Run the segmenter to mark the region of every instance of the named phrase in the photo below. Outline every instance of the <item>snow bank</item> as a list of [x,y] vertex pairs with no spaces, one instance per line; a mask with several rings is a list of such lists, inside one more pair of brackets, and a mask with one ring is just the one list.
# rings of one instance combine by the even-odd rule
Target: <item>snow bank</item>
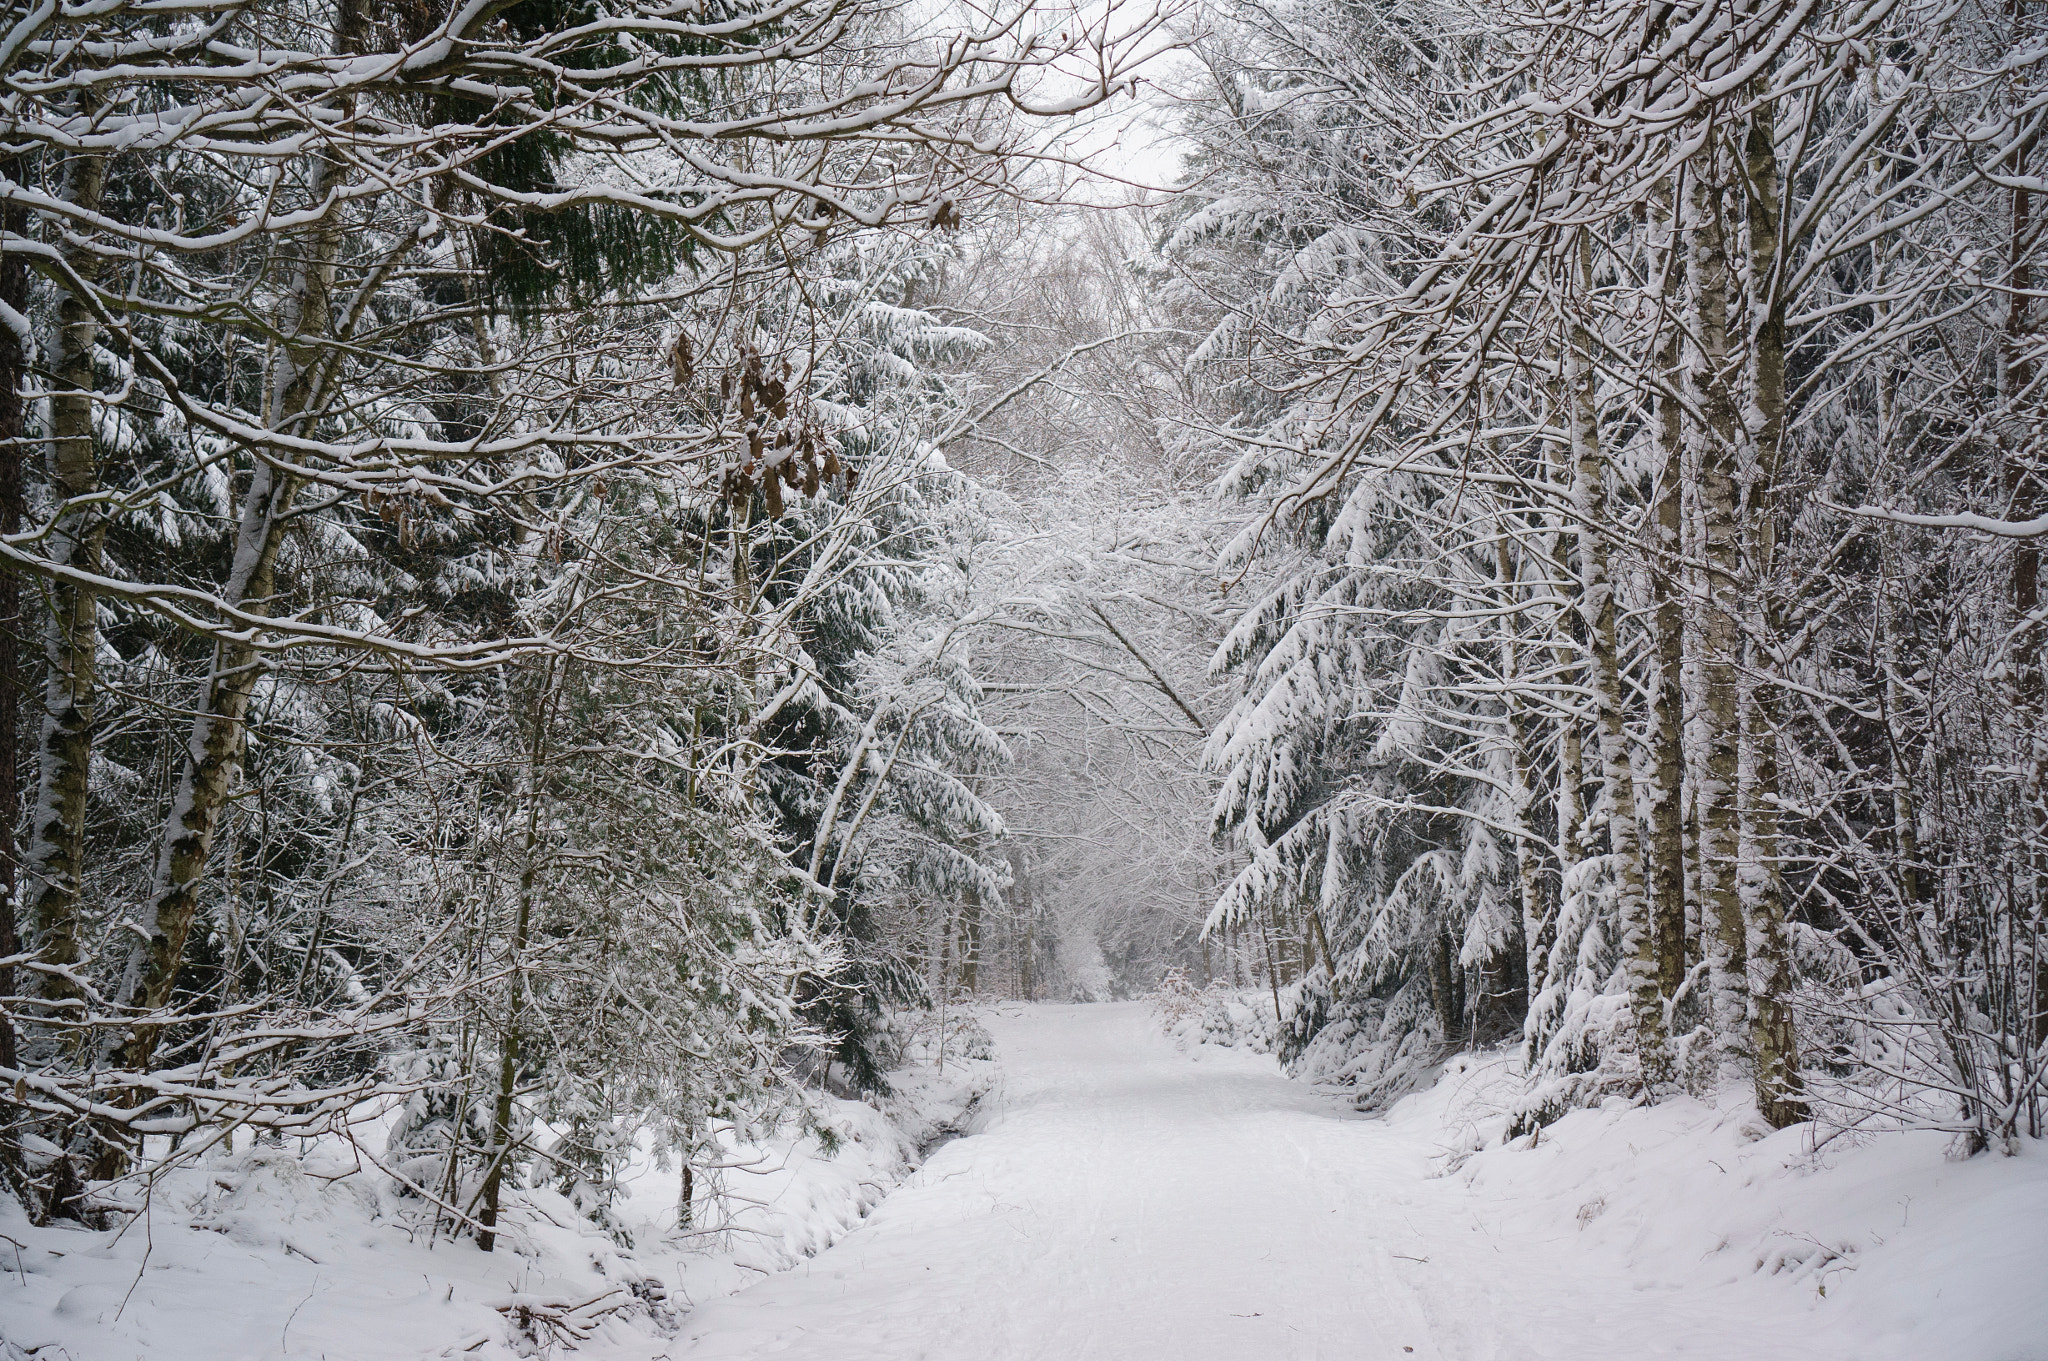
[[1500,1054],[1452,1059],[1434,1088],[1396,1103],[1386,1118],[1395,1130],[1441,1146],[1440,1169],[1471,1191],[1503,1234],[1568,1239],[1642,1290],[1725,1291],[1730,1310],[1793,1303],[1821,1314],[1859,1356],[1927,1361],[2039,1361],[2048,1356],[2048,1294],[2040,1280],[2048,1261],[2048,1146],[2027,1140],[2015,1157],[1988,1154],[1957,1163],[1946,1156],[1949,1137],[1938,1132],[1829,1138],[1810,1124],[1773,1132],[1761,1123],[1746,1092],[1729,1088],[1712,1101],[1679,1098],[1648,1108],[1614,1097],[1598,1108],[1571,1112],[1533,1135],[1501,1143],[1522,1084],[1516,1062]]
[[[2016,1155],[1950,1160],[1951,1136],[1938,1132],[1833,1135],[1812,1124],[1774,1132],[1760,1121],[1747,1088],[1727,1088],[1710,1100],[1682,1097],[1647,1107],[1619,1097],[1565,1115],[1532,1135],[1506,1140],[1527,1086],[1512,1051],[1459,1055],[1438,1064],[1417,1053],[1390,1063],[1362,1032],[1336,1034],[1289,1066],[1297,1078],[1374,1090],[1357,1079],[1418,1069],[1420,1088],[1391,1102],[1382,1119],[1397,1143],[1428,1150],[1437,1179],[1463,1191],[1489,1242],[1550,1243],[1587,1284],[1622,1281],[1634,1291],[1719,1294],[1731,1316],[1807,1314],[1856,1361],[2048,1361],[2048,1143],[2023,1141]],[[1184,1048],[1205,1043],[1265,1054],[1272,1048],[1271,1002],[1260,1012],[1251,993],[1186,990],[1154,1000],[1162,1025]],[[1449,1270],[1498,1271],[1486,1252],[1466,1264],[1438,1261]]]
[[680,1316],[696,1303],[732,1291],[816,1254],[854,1226],[921,1162],[923,1146],[968,1126],[996,1076],[987,1057],[914,1065],[894,1075],[897,1093],[879,1105],[819,1096],[813,1109],[816,1129],[729,1151],[727,1168],[698,1176],[694,1231],[676,1232],[680,1171],[644,1158],[633,1167],[616,1218],[631,1246],[606,1235],[552,1190],[522,1189],[508,1211],[496,1253],[436,1232],[419,1201],[399,1195],[388,1178],[339,1147],[266,1147],[216,1154],[158,1179],[145,1214],[114,1230],[31,1226],[11,1202],[0,1201],[0,1354],[4,1361],[226,1361],[274,1357],[372,1361],[382,1358],[543,1356],[575,1347],[622,1359],[663,1355]]

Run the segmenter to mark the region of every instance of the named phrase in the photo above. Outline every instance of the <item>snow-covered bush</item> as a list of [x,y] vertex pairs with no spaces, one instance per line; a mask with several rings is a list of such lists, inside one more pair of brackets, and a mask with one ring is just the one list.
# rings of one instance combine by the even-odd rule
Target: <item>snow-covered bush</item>
[[1270,996],[1255,989],[1238,989],[1219,982],[1197,991],[1182,976],[1169,991],[1164,985],[1154,1000],[1154,1010],[1167,1034],[1183,1045],[1194,1044],[1243,1049],[1258,1053],[1274,1053],[1279,1030]]
[[900,1009],[887,1014],[887,1033],[899,1065],[906,1067],[922,1064],[942,1064],[957,1061],[991,1061],[995,1054],[993,1038],[972,1006],[950,1006],[942,1008]]
[[1351,1100],[1360,1109],[1378,1109],[1434,1081],[1445,1057],[1455,1046],[1442,1035],[1426,986],[1412,982],[1386,998],[1353,994],[1337,1004],[1315,1026],[1289,1025],[1286,1069],[1301,1080],[1353,1089]]
[[1084,924],[1078,924],[1060,937],[1057,956],[1060,973],[1068,983],[1069,1000],[1080,1004],[1112,1000],[1116,995],[1115,979],[1104,959],[1099,940],[1092,929]]

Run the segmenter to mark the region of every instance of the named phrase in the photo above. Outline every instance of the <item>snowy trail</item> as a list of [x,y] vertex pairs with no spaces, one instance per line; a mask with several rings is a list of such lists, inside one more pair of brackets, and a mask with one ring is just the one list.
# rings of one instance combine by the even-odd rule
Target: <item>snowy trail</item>
[[1629,1277],[1568,1234],[1512,1230],[1511,1199],[1429,1176],[1432,1149],[1415,1134],[1356,1114],[1281,1076],[1269,1060],[1210,1050],[1193,1059],[1161,1038],[1142,1004],[1014,1009],[990,1019],[1006,1070],[1002,1099],[981,1133],[946,1146],[855,1233],[803,1266],[695,1310],[673,1348],[677,1361],[1270,1361],[1489,1360],[1689,1357],[1742,1361],[1868,1357],[1831,1342],[1813,1312],[1794,1303]]

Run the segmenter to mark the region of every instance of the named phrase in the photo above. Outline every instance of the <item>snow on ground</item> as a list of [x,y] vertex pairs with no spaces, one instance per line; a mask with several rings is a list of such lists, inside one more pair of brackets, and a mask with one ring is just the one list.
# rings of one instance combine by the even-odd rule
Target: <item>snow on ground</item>
[[1575,1113],[1546,1130],[1535,1146],[1477,1148],[1497,1138],[1511,1078],[1503,1061],[1458,1060],[1437,1086],[1372,1119],[1283,1076],[1269,1057],[1203,1046],[1184,1052],[1162,1037],[1143,1004],[1008,1009],[989,1020],[1005,1069],[1002,1098],[982,1134],[950,1144],[832,1251],[690,1313],[672,1354],[680,1361],[1292,1361],[1296,1360],[1592,1361],[1684,1356],[1722,1361],[2041,1361],[2048,1356],[2048,1151],[1946,1163],[1939,1138],[1893,1138],[1808,1151],[1808,1130],[1757,1137],[1740,1106],[1696,1103]]
[[[726,1175],[749,1205],[735,1233],[678,1246],[662,1240],[676,1176],[643,1167],[626,1208],[638,1249],[624,1252],[541,1193],[521,1216],[513,1252],[408,1236],[405,1210],[378,1176],[266,1149],[218,1159],[160,1186],[151,1216],[118,1233],[0,1223],[0,1336],[39,1361],[569,1356],[562,1334],[537,1324],[523,1340],[504,1306],[562,1309],[639,1280],[659,1284],[669,1312],[642,1310],[595,1325],[574,1354],[595,1361],[1462,1361],[1775,1361],[2048,1361],[2048,1149],[1948,1163],[1940,1135],[1833,1141],[1814,1151],[1808,1129],[1765,1134],[1738,1101],[1582,1111],[1508,1147],[1498,1142],[1514,1078],[1505,1059],[1458,1058],[1437,1085],[1374,1117],[1282,1075],[1269,1055],[1168,1041],[1144,1004],[1008,1007],[989,1017],[1004,1071],[998,1086],[986,1062],[914,1070],[890,1121],[858,1102],[832,1107],[842,1138],[832,1156],[806,1138],[763,1150],[771,1169]],[[910,1173],[915,1147],[950,1121],[968,1128]]]
[[[918,1164],[919,1147],[972,1110],[995,1081],[994,1063],[954,1059],[941,1072],[923,1064],[900,1074],[886,1114],[858,1101],[819,1098],[834,1148],[807,1134],[731,1152],[735,1166],[719,1172],[732,1214],[720,1231],[675,1237],[679,1174],[644,1161],[631,1170],[631,1192],[617,1208],[635,1246],[623,1249],[548,1190],[522,1192],[497,1252],[485,1255],[469,1240],[432,1239],[419,1202],[397,1196],[388,1178],[340,1150],[245,1147],[167,1176],[155,1189],[148,1214],[117,1230],[30,1226],[11,1203],[0,1197],[0,1361],[251,1361],[292,1358],[362,1361],[560,1355],[572,1341],[585,1357],[650,1358],[667,1355],[676,1321],[692,1306],[789,1267],[845,1234]],[[697,1220],[708,1223],[717,1212],[700,1175]]]

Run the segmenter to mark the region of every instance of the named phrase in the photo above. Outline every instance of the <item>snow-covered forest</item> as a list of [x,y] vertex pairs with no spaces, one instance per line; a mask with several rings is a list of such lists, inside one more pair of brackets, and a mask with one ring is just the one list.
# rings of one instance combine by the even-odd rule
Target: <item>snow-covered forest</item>
[[[1805,1308],[1867,1260],[1869,1295],[1922,1321],[1845,1343],[1851,1357],[2048,1359],[2048,7],[2041,0],[21,0],[0,27],[0,1356],[808,1355],[782,1314],[705,1302],[822,1253],[941,1155],[964,1174],[1012,1123],[1006,1167],[1076,1158],[1100,1121],[1024,1138],[1028,1113],[1136,1086],[1215,1082],[1229,1108],[1339,1113],[1417,1181],[1565,1196],[1574,1233],[1632,1194],[1630,1253],[1697,1227],[1719,1183],[1642,1171],[1637,1146],[1758,1159],[1743,1192],[1763,1228],[1715,1231]],[[1316,1264],[1291,1280],[1356,1289],[1346,1252],[1435,1259],[1444,1282],[1486,1266],[1371,1220],[1335,1231],[1306,1187],[1245,1191],[1268,1209],[1252,1228],[1228,1213],[1233,1154],[1188,1152],[1184,1197],[1222,1195],[1157,1269],[1199,1279],[1253,1249],[1245,1233]],[[872,1355],[1321,1356],[1307,1336],[893,1333]],[[1659,1355],[1616,1324],[1547,1334],[1505,1316],[1498,1342],[1444,1322],[1474,1307],[1447,1284],[1384,1347],[1425,1356]],[[1285,1135],[1347,1196],[1404,1196],[1365,1144]],[[1208,1125],[1199,1094],[1144,1108],[1125,1163]],[[1953,1231],[1921,1256],[1876,1255],[1903,1194]],[[1886,1203],[1788,1257],[1786,1206]],[[1114,1167],[986,1195],[1118,1197]],[[263,1328],[222,1350],[221,1315],[246,1307]],[[1686,1355],[1765,1356],[1752,1342],[1707,1336]],[[1255,1291],[1227,1319],[1284,1312]]]

